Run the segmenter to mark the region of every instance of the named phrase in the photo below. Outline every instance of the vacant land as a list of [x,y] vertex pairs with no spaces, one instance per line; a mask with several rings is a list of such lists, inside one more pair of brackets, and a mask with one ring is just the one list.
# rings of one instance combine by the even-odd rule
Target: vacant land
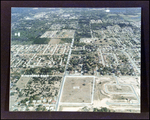
[[26,85],[30,79],[31,78],[25,77],[21,77],[19,81],[17,83],[18,88],[21,89],[25,88]]
[[[129,112],[133,111],[135,106],[136,108],[137,106],[136,111],[139,112],[140,110],[140,102],[139,104],[140,93],[138,90],[139,88],[135,85],[137,85],[139,81],[138,77],[132,76],[134,77],[128,76],[124,76],[118,77],[115,79],[116,78],[111,76],[109,77],[104,76],[100,77],[97,77],[96,80],[96,84],[94,98],[94,102],[93,106],[98,108],[101,107],[106,107],[110,109],[112,109],[112,105],[113,107],[113,109],[117,112],[119,112],[119,110],[122,110],[122,112]],[[131,111],[127,111],[130,109]],[[127,81],[129,82],[124,82]]]
[[78,103],[89,103],[91,102],[92,92],[93,81],[93,77],[66,77],[66,81],[65,82],[62,96],[61,101],[62,102]]
[[9,110],[12,111],[13,109],[12,105],[13,107],[15,103],[15,102],[17,99],[17,94],[13,95],[15,96],[10,96],[9,101]]
[[55,38],[57,31],[47,31],[39,38]]
[[117,85],[106,85],[106,89],[110,92],[117,92],[115,93],[120,92],[125,93],[123,92],[127,93],[130,92],[128,93],[132,93],[132,91],[130,87],[129,86]]
[[71,30],[63,29],[57,36],[57,38],[73,38],[75,30]]
[[61,108],[61,111],[78,111],[83,107],[71,107],[61,106],[60,110]]
[[128,15],[120,14],[118,15],[122,17],[126,20],[129,21],[134,21],[132,22],[136,21],[140,21],[140,18],[142,18],[138,15]]
[[60,44],[58,43],[62,40],[58,39],[51,39],[49,43],[47,44]]

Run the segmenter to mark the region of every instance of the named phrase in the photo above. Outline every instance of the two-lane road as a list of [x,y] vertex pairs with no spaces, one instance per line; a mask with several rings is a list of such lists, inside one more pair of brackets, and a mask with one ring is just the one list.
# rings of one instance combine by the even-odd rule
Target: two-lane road
[[62,94],[62,92],[64,85],[65,81],[65,77],[67,73],[66,71],[68,67],[71,54],[73,45],[74,43],[74,37],[73,37],[70,49],[68,56],[68,57],[65,69],[65,73],[64,73],[62,82],[61,87],[59,92],[58,99],[56,104],[56,108],[55,111],[58,111],[59,110],[59,106]]

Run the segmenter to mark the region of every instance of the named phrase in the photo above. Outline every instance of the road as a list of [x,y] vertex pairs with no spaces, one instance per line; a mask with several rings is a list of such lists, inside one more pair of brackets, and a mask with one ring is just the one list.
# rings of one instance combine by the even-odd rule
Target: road
[[91,35],[92,41],[93,39],[93,34],[91,28],[91,23],[89,23],[89,24]]
[[[91,104],[93,103],[94,93],[95,77],[96,76],[77,76],[71,75],[73,76],[69,75],[69,76],[64,75],[64,77],[94,77],[93,83],[92,96],[91,103],[76,103],[64,102],[60,102],[61,95],[62,91],[65,81],[64,79],[64,83],[63,81],[61,88],[61,92],[59,97],[59,101],[56,106],[58,107],[58,105],[66,104],[69,105],[81,105],[79,106],[84,105],[82,106],[86,105]],[[59,108],[55,109],[58,110],[58,109]]]
[[66,45],[63,52],[64,55],[66,49]]
[[27,64],[27,67],[29,63],[30,65],[30,61],[35,57],[36,53],[32,56],[32,57]]
[[95,84],[95,75],[94,77],[93,88],[92,93],[92,97],[91,102],[93,105],[94,94],[94,90],[95,86],[94,88]]
[[118,60],[116,56],[117,55],[113,53],[114,56],[116,60],[118,66]]
[[99,49],[101,56],[102,62],[105,67],[105,64],[102,54],[101,50]]
[[98,71],[97,73],[98,69],[97,64],[96,66],[96,70],[97,76],[100,76],[99,73]]
[[139,69],[131,58],[128,53],[125,52],[125,50],[121,50],[122,52],[126,54],[127,58],[128,57],[132,64],[136,69],[140,74],[140,69]]
[[[117,77],[113,74],[116,80],[116,84],[110,84],[111,85],[124,85],[129,86],[133,89],[131,90],[135,93],[116,93],[119,94],[134,94],[136,97],[138,101],[138,103],[130,103],[130,106],[132,104],[136,105],[140,105],[140,100],[134,89],[132,85],[128,84],[120,84],[118,80],[117,81]],[[107,105],[115,104],[124,105],[129,105],[129,103],[114,103],[106,102]],[[108,92],[106,88],[106,85],[110,85],[109,84],[105,84],[105,90],[105,91],[109,93],[116,94],[115,92]]]
[[24,47],[22,45],[19,49],[18,51],[17,49],[17,52],[14,56],[18,55],[19,51]]
[[62,77],[64,75],[38,75],[34,74],[36,75],[21,75],[21,77],[43,77],[41,76],[45,77],[49,77],[52,76],[52,77],[54,76],[58,76]]
[[49,43],[46,48],[43,52],[43,55],[45,53],[49,46]]
[[58,99],[56,104],[56,108],[55,111],[58,111],[59,110],[59,106],[61,98],[64,85],[65,81],[66,73],[67,75],[66,71],[68,67],[69,63],[69,61],[71,54],[72,49],[74,42],[74,37],[73,37],[70,49],[68,56],[68,57],[65,69],[65,73],[64,73],[62,82],[61,87],[59,91]]
[[22,62],[24,61],[21,60],[14,66],[12,67],[16,67]]
[[58,45],[56,43],[56,46],[52,54],[53,55],[54,54],[56,50]]
[[121,45],[119,41],[115,38],[113,38],[117,41],[116,42],[118,45],[119,47]]
[[71,105],[71,106],[74,105],[81,106],[84,105],[82,106],[93,104],[91,103],[76,103],[64,102],[60,102],[61,105],[68,105],[66,106]]

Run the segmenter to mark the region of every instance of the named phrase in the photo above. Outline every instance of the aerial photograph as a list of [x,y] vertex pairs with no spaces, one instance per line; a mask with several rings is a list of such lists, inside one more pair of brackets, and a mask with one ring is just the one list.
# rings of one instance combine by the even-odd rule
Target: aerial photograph
[[10,52],[10,77],[9,100],[9,111],[26,112],[40,111],[67,112],[104,112],[127,113],[141,113],[141,7],[119,8],[75,8],[43,7],[39,8],[31,7],[11,7],[11,29]]

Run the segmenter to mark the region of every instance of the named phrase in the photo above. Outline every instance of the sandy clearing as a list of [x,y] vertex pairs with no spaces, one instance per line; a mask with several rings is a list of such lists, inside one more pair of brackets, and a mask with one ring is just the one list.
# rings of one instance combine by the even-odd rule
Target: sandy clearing
[[94,100],[93,102],[93,106],[94,108],[103,107],[109,107],[106,103],[106,102],[112,100],[109,98],[105,98],[101,100]]
[[77,111],[83,108],[84,107],[62,107],[62,111]]
[[61,101],[62,102],[80,103],[90,103],[91,101],[92,94],[91,92],[92,87],[90,87],[94,84],[92,83],[93,81],[93,76],[92,78],[90,77],[67,77],[65,82],[62,96]]
[[58,39],[50,39],[50,42],[47,44],[60,44],[58,43],[62,40]]

